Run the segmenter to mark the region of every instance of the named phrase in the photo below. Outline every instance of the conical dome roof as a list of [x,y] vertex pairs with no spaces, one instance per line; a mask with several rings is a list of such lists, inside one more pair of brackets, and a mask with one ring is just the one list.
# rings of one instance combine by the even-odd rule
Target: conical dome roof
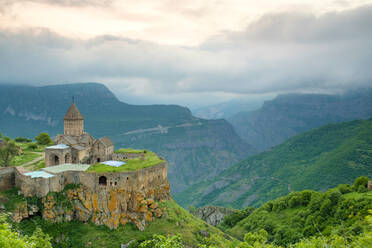
[[79,111],[77,107],[73,101],[72,103],[65,116],[64,115],[64,120],[82,120],[84,119],[82,115]]

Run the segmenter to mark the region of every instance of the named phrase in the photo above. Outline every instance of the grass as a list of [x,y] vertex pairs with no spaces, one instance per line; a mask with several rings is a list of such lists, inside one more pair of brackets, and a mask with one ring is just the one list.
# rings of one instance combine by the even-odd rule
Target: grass
[[138,150],[130,148],[122,148],[117,150],[113,153],[121,154],[122,153],[131,153],[140,154],[146,152],[146,150]]
[[90,172],[100,172],[98,173],[107,172],[125,172],[138,170],[155,166],[165,161],[159,158],[155,153],[151,152],[147,152],[143,161],[142,158],[128,159],[124,161],[127,163],[119,167],[114,167],[100,163],[97,163],[91,166],[90,167],[87,171]]
[[[129,223],[125,225],[121,225],[115,230],[111,230],[104,226],[97,226],[91,223],[84,223],[76,221],[60,223],[53,223],[43,220],[38,216],[28,219],[22,221],[18,226],[25,234],[32,234],[36,227],[41,227],[43,231],[53,238],[53,248],[72,247],[70,248],[79,247],[97,248],[106,247],[120,247],[121,244],[125,244],[133,240],[141,241],[150,238],[153,234],[170,235],[181,234],[186,245],[194,247],[201,243],[208,243],[212,244],[216,247],[231,247],[230,244],[237,241],[229,237],[216,228],[209,225],[193,216],[173,201],[167,201],[160,204],[161,208],[165,207],[168,213],[161,218],[149,223],[144,231],[139,231],[133,224]],[[211,235],[208,240],[201,235],[201,230],[206,231]]]
[[45,168],[45,159],[42,159],[42,160],[27,166],[25,168],[32,171],[41,170],[39,169]]
[[10,164],[13,166],[16,166],[24,164],[33,160],[41,156],[40,154],[35,153],[27,151],[24,151],[20,156],[16,156],[12,159]]
[[16,142],[16,145],[20,147],[21,147],[22,151],[37,152],[44,152],[46,147],[48,146],[46,145],[37,145],[37,148],[35,149],[30,149],[28,146],[32,143],[26,143]]
[[23,195],[18,195],[18,188],[11,188],[13,189],[6,190],[2,192],[0,192],[0,203],[4,203],[4,206],[7,211],[12,211],[17,208],[20,204],[25,204],[26,202],[25,197],[24,199]]

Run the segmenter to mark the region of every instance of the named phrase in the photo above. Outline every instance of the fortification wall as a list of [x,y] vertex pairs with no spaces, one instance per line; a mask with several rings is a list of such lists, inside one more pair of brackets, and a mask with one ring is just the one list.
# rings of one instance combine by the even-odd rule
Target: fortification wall
[[64,187],[63,180],[61,180],[62,175],[57,175],[53,177],[49,178],[31,178],[30,176],[26,176],[21,173],[16,167],[15,169],[15,186],[19,188],[22,193],[25,197],[29,197],[33,196],[42,197],[46,195],[50,192],[58,192],[62,191]]
[[14,167],[9,167],[5,168],[0,168],[0,191],[2,191],[13,188],[15,185],[15,172]]
[[[162,185],[168,185],[167,174],[167,163],[165,162],[156,166],[131,172],[99,173],[75,171],[66,171],[62,173],[54,174],[54,177],[46,178],[32,178],[21,173],[15,168],[13,175],[15,175],[15,183],[11,184],[13,186],[17,186],[26,197],[33,196],[43,197],[50,192],[61,192],[67,184],[80,184],[92,192],[98,192],[114,190],[139,191],[145,192],[150,188],[156,188]],[[105,184],[100,183],[100,178],[104,178]]]

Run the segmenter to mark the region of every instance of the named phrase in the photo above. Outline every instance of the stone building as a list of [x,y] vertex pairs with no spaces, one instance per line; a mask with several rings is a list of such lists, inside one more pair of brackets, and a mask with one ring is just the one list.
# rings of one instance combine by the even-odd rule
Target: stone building
[[81,163],[86,164],[91,164],[112,159],[112,155],[114,151],[114,146],[109,137],[104,137],[97,140],[88,133],[84,131],[84,118],[73,101],[64,118],[64,134],[58,134],[54,141],[55,145],[46,148],[45,153],[45,161],[47,167],[68,163],[79,164]]
[[[0,191],[14,187],[18,188],[20,193],[25,197],[34,197],[41,198],[41,204],[35,204],[26,200],[23,204],[19,204],[12,214],[13,221],[19,222],[23,219],[36,214],[41,215],[43,219],[54,222],[70,221],[74,219],[85,222],[89,221],[97,225],[105,225],[112,229],[130,222],[134,223],[139,230],[144,230],[146,224],[162,216],[165,210],[160,204],[163,200],[170,200],[170,187],[167,177],[167,162],[155,154],[145,151],[126,149],[120,149],[114,153],[114,145],[108,137],[104,137],[97,140],[84,130],[84,119],[73,101],[64,118],[64,134],[57,135],[54,141],[55,145],[47,147],[45,151],[46,168],[34,171],[26,171],[16,167],[0,168]],[[114,169],[95,170],[95,166],[110,166]],[[58,201],[58,197],[62,197],[69,202],[69,207]],[[153,164],[147,164],[151,159],[150,155],[158,157]],[[143,166],[137,167],[143,159]],[[90,165],[98,162],[102,162],[95,165]],[[48,194],[52,192],[59,194]]]

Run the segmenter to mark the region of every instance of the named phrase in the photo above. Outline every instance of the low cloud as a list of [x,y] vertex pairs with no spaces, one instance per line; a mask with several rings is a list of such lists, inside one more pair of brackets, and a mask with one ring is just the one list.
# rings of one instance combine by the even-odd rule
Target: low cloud
[[371,85],[372,79],[372,72],[369,67],[372,62],[371,38],[372,14],[372,6],[369,5],[352,10],[329,13],[317,17],[309,13],[299,12],[272,14],[266,15],[239,32],[226,32],[211,38],[198,47],[167,46],[144,41],[115,36],[101,36],[88,40],[68,39],[47,29],[2,30],[0,36],[0,83],[49,84],[83,81],[96,81],[103,82],[125,99],[144,99],[160,102],[171,102],[185,104],[189,101],[194,102],[217,101],[216,97],[227,98],[247,94],[263,94],[310,91],[319,92],[325,91],[330,92]]

